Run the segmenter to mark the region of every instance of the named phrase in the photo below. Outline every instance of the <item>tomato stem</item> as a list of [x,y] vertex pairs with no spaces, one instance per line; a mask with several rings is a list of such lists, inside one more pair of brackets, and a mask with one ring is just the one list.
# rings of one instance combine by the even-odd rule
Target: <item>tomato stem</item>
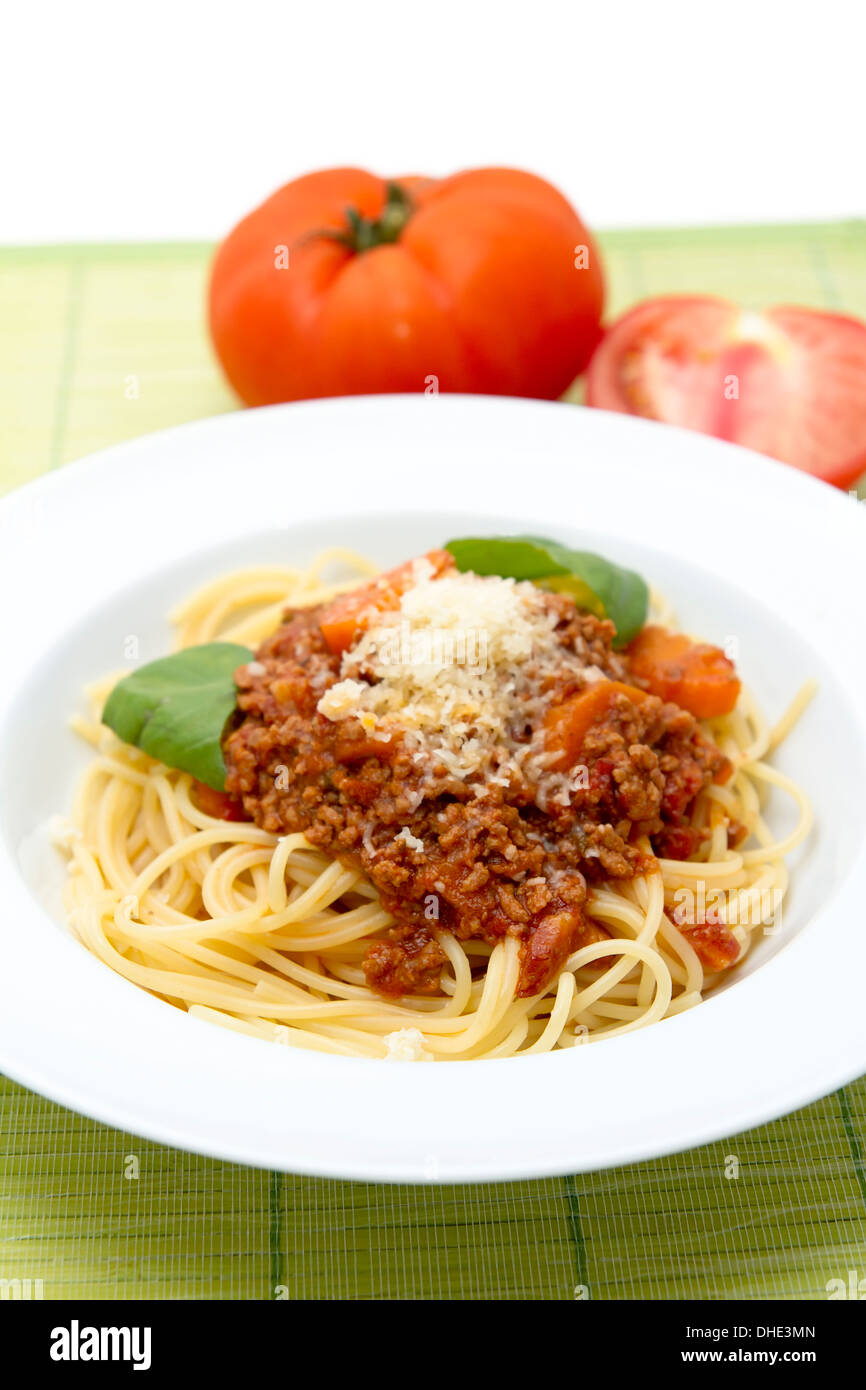
[[391,182],[386,185],[385,202],[378,218],[366,218],[352,205],[345,209],[347,228],[341,231],[323,230],[320,235],[336,241],[358,254],[382,245],[395,243],[399,238],[415,209],[406,190],[399,183]]

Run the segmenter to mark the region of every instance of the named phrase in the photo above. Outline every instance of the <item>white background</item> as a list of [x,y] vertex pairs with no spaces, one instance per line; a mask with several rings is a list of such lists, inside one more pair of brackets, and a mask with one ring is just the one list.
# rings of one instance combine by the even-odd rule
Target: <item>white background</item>
[[866,196],[863,0],[779,3],[774,0],[660,0],[656,3],[479,0],[235,0],[228,5],[179,0],[76,0],[72,3],[18,0],[0,30],[0,241],[215,238],[278,184],[314,167],[353,162],[383,173],[444,173],[482,163],[520,164],[554,180],[594,226],[812,219],[863,215]]

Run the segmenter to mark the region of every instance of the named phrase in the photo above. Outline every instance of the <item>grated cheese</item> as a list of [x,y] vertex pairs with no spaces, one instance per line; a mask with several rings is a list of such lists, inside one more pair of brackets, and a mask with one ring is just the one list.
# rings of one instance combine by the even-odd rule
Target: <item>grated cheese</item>
[[[373,737],[386,738],[398,731],[429,787],[445,772],[455,779],[475,782],[475,796],[484,796],[491,787],[509,788],[513,780],[529,776],[538,781],[546,777],[542,723],[552,676],[566,671],[582,680],[607,679],[600,670],[563,645],[556,632],[557,615],[536,585],[502,577],[457,573],[436,578],[428,561],[416,561],[415,584],[402,595],[399,609],[379,617],[343,656],[340,680],[324,693],[316,708],[332,722],[353,718]],[[565,805],[572,789],[563,777],[550,790],[551,796]],[[535,743],[527,742],[526,729],[530,723],[537,731]]]
[[420,852],[424,852],[424,844],[423,840],[413,835],[408,826],[403,826],[400,831],[395,837],[395,842],[403,842],[411,849]]
[[359,713],[361,709],[361,701],[365,688],[362,682],[348,679],[344,679],[329,688],[318,702],[317,708],[324,716],[333,721],[338,721]]
[[385,1035],[383,1039],[388,1049],[386,1060],[408,1062],[433,1060],[432,1054],[425,1049],[423,1045],[425,1040],[422,1034],[417,1028],[407,1027]]

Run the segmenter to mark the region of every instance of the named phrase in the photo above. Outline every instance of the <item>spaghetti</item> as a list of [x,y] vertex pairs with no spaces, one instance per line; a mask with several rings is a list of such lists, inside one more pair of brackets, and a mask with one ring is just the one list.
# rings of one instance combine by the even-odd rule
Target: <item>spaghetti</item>
[[[690,816],[694,829],[706,832],[695,856],[687,860],[654,858],[648,840],[640,846],[652,868],[627,879],[591,884],[585,910],[607,937],[576,949],[540,992],[519,998],[519,941],[507,934],[494,944],[439,930],[434,935],[446,959],[439,995],[389,999],[371,988],[361,965],[370,942],[386,935],[391,921],[367,875],[312,848],[302,833],[275,835],[250,822],[215,819],[196,804],[191,776],[156,762],[100,724],[101,708],[115,680],[109,679],[89,689],[90,714],[72,723],[95,750],[61,838],[69,860],[65,901],[71,928],[85,946],[116,973],[189,1014],[264,1040],[340,1055],[441,1061],[533,1055],[635,1031],[696,1005],[720,976],[705,966],[681,925],[716,919],[734,933],[741,961],[754,941],[777,917],[788,883],[785,858],[808,834],[812,814],[801,788],[765,761],[808,703],[813,688],[806,686],[774,730],[746,692],[732,713],[703,722],[700,728],[734,764],[730,781],[703,789]],[[194,593],[173,615],[179,649],[216,639],[255,645],[274,629],[284,608],[319,604],[375,572],[375,567],[348,552],[329,551],[309,571],[259,567],[225,576]],[[781,840],[775,839],[763,815],[771,786],[788,793],[797,809],[797,825]],[[340,585],[325,583],[325,573],[335,561],[352,568],[355,578]],[[741,826],[740,844],[729,848],[728,829]]]

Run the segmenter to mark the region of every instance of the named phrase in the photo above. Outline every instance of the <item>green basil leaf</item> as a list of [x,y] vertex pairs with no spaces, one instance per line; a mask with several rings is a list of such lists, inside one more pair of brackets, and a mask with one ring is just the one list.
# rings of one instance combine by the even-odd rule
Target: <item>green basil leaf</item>
[[445,547],[452,555],[460,571],[472,571],[481,575],[497,575],[516,579],[538,581],[546,577],[568,573],[567,567],[553,558],[547,543],[531,537],[486,537],[456,539],[446,543]]
[[552,556],[571,573],[579,576],[599,596],[606,615],[614,622],[616,629],[615,647],[622,647],[644,627],[648,611],[649,593],[647,584],[638,573],[620,566],[592,552],[573,550],[549,540],[538,540],[537,543],[547,547]]
[[234,643],[214,642],[185,649],[144,665],[122,679],[112,691],[103,710],[102,721],[124,741],[138,747],[155,759],[188,773],[216,790],[224,790],[226,771],[221,745],[223,730],[238,701],[233,675],[234,671],[254,657],[250,648]]
[[612,620],[616,628],[615,647],[624,646],[644,626],[648,608],[648,588],[641,576],[591,552],[573,550],[553,540],[530,536],[462,538],[447,542],[445,548],[453,555],[459,570],[531,581],[544,587],[569,592],[580,607]]

